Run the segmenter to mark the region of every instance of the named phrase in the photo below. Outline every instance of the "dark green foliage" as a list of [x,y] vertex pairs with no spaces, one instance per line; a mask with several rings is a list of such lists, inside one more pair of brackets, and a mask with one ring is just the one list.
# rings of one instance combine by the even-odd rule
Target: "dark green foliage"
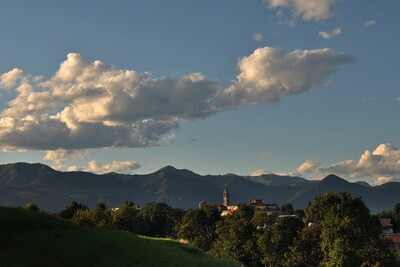
[[323,255],[322,266],[361,266],[367,264],[381,264],[381,266],[393,266],[394,262],[388,262],[388,259],[394,259],[393,251],[380,240],[380,224],[376,217],[371,216],[368,210],[360,198],[351,196],[349,193],[328,193],[323,196],[316,198],[313,204],[306,209],[307,220],[317,224],[321,229],[321,248]]
[[304,209],[299,209],[295,210],[294,214],[298,215],[300,218],[305,218],[305,213]]
[[99,202],[96,207],[96,210],[102,211],[106,210],[106,204],[103,202]]
[[249,210],[245,209],[240,209],[239,211],[227,216],[217,223],[216,234],[217,232],[218,237],[212,246],[211,250],[213,254],[218,256],[218,257],[235,260],[242,262],[247,266],[260,266],[259,254],[256,242],[256,228],[249,217]]
[[254,213],[254,210],[246,204],[242,203],[238,205],[238,210],[234,213],[239,217],[247,218],[249,220],[253,217]]
[[113,224],[112,215],[112,211],[109,209],[107,209],[105,203],[100,202],[94,210],[82,209],[77,210],[73,217],[72,217],[71,221],[79,225],[84,226],[94,226],[106,228],[112,228],[112,222]]
[[395,215],[398,216],[400,216],[400,203],[397,203],[394,208],[393,210]]
[[145,205],[140,211],[139,215],[144,224],[142,229],[138,229],[138,233],[149,236],[160,237],[164,237],[171,236],[175,235],[174,228],[177,223],[181,220],[183,213],[176,209],[173,209],[164,202],[152,202]]
[[39,206],[34,203],[30,202],[27,204],[26,204],[24,208],[27,210],[31,211],[35,211],[36,212],[40,211],[40,210]]
[[74,215],[71,220],[74,223],[81,226],[96,226],[96,222],[92,211],[88,210],[78,210]]
[[179,209],[173,209],[165,203],[161,203],[153,202],[149,203],[140,210],[133,202],[128,202],[115,209],[107,209],[105,203],[100,202],[95,209],[91,210],[85,209],[78,209],[72,217],[71,221],[79,225],[86,226],[92,226],[129,231],[137,234],[156,237],[175,237],[174,229],[183,216],[183,211]]
[[315,199],[306,210],[307,220],[312,223],[305,226],[302,220],[293,216],[279,217],[269,216],[265,213],[257,213],[253,215],[244,205],[232,215],[227,216],[217,223],[216,233],[218,237],[212,246],[211,251],[219,257],[233,259],[243,262],[247,266],[337,266],[398,266],[392,244],[388,241],[380,239],[380,225],[376,216],[371,216],[368,210],[360,198],[354,197],[347,193],[329,193]]
[[195,246],[204,250],[209,250],[216,237],[215,231],[217,222],[221,219],[220,214],[217,208],[209,205],[205,205],[200,209],[189,209],[183,217],[180,223],[177,224],[176,229],[177,233],[177,237],[181,239],[187,240]]
[[139,223],[136,217],[137,217],[139,213],[139,209],[137,209],[135,205],[127,203],[127,204],[119,206],[116,210],[112,212],[112,224],[113,228],[126,231],[135,232],[136,228]]
[[85,205],[81,203],[77,203],[76,201],[72,201],[71,204],[57,214],[58,216],[64,219],[71,220],[78,210],[88,210],[89,208]]
[[289,253],[289,248],[293,246],[294,242],[299,236],[300,233],[304,226],[303,222],[297,218],[291,217],[284,217],[280,218],[277,218],[275,222],[263,229],[259,235],[257,242],[261,255],[260,261],[267,266],[284,266],[286,258],[285,254]]
[[281,208],[281,212],[284,214],[286,214],[290,215],[294,214],[294,212],[293,205],[291,203],[287,202],[283,204],[282,204]]
[[295,239],[293,244],[290,246],[289,251],[286,255],[286,266],[302,266],[306,267],[318,266],[323,259],[322,255],[321,246],[321,228],[317,224],[313,224],[308,227],[304,227],[300,233],[297,239]]

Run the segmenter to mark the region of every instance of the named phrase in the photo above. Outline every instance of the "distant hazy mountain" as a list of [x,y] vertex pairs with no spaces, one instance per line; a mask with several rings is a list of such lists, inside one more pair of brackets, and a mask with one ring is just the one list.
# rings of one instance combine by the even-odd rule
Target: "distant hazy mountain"
[[153,201],[164,201],[173,207],[186,208],[197,207],[199,202],[203,200],[210,204],[222,203],[222,192],[224,187],[229,188],[231,203],[247,202],[251,199],[261,199],[267,203],[276,203],[280,205],[285,202],[291,202],[295,208],[304,208],[316,196],[331,191],[335,192],[346,191],[354,195],[362,197],[366,204],[373,212],[391,208],[399,201],[400,183],[389,183],[379,186],[371,186],[366,183],[351,183],[332,174],[320,181],[311,181],[298,177],[272,175],[250,176],[239,176],[234,174],[201,176],[189,170],[178,170],[171,166],[165,167],[153,173],[144,175],[129,175],[110,173],[101,175],[85,172],[60,172],[42,164],[16,163],[12,164],[0,165],[0,205],[7,206],[22,206],[29,202],[33,202],[39,205],[43,210],[55,212],[64,208],[73,200],[81,202],[93,208],[100,201],[104,202],[110,207],[118,206],[126,201],[132,201],[140,205]]

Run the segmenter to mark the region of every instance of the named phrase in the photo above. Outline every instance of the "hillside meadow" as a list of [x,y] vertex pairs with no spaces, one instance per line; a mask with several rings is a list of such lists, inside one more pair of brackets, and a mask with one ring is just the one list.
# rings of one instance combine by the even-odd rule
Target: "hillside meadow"
[[122,231],[77,226],[63,220],[41,212],[34,212],[21,209],[0,207],[0,266],[131,266],[212,266],[219,267],[240,266],[236,263],[217,259],[202,251],[174,240],[145,237]]

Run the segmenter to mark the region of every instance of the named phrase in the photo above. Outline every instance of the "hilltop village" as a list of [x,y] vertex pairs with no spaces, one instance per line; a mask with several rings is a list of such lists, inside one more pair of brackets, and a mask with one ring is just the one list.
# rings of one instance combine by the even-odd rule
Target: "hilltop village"
[[[276,203],[265,203],[260,199],[252,199],[248,203],[232,204],[230,202],[230,194],[228,189],[224,187],[223,194],[223,204],[215,204],[215,206],[219,211],[221,216],[223,217],[233,213],[239,209],[239,204],[244,204],[254,210],[254,212],[258,213],[260,212],[279,217],[286,217],[288,216],[300,218],[302,217],[298,214],[283,214],[283,212]],[[208,205],[205,201],[201,201],[199,204],[200,209],[207,205]]]
[[[265,203],[260,199],[251,199],[248,203],[232,204],[230,202],[230,194],[228,189],[224,187],[223,194],[223,204],[214,204],[220,213],[220,217],[224,217],[233,213],[238,210],[240,205],[244,204],[251,208],[255,213],[263,213],[281,218],[286,217],[292,217],[300,219],[305,223],[306,221],[303,215],[299,213],[294,213],[293,208],[290,204],[291,211],[284,210],[279,207],[276,203]],[[379,219],[381,226],[381,238],[391,240],[394,244],[396,248],[400,249],[400,234],[397,230],[394,223],[392,218],[379,217]],[[199,203],[199,209],[201,209],[208,205],[204,200]],[[308,226],[309,226],[313,223],[309,223]]]

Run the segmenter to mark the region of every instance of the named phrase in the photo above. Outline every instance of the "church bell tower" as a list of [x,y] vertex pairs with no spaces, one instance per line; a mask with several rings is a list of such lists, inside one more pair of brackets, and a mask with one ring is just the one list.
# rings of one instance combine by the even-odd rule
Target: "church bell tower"
[[229,192],[227,188],[224,188],[223,195],[223,205],[225,206],[229,206]]

